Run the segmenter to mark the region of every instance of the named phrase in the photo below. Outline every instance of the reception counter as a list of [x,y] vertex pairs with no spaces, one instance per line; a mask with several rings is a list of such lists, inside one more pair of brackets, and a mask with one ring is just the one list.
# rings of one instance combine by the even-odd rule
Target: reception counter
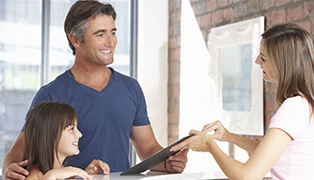
[[[175,180],[204,180],[227,180],[228,178],[221,172],[194,172],[190,173],[172,174],[168,174],[160,172],[153,172],[149,171],[141,174],[120,176],[121,172],[117,172],[111,173],[108,175],[92,175],[93,179],[94,180]],[[262,180],[271,180],[271,178],[270,177],[266,177]],[[2,176],[0,174],[0,180],[2,180]],[[80,179],[82,178],[78,178],[76,179]]]
[[[193,172],[189,173],[173,174],[167,174],[160,172],[154,172],[148,171],[148,172],[140,174],[132,175],[128,175],[120,176],[120,173],[111,173],[108,175],[93,175],[93,178],[97,180],[175,180],[204,180],[227,180],[228,178],[221,172]],[[271,180],[271,178],[269,177],[265,177],[264,180]]]
[[148,172],[140,174],[130,175],[126,175],[120,176],[120,172],[111,173],[108,175],[93,175],[93,179],[100,180],[175,180],[173,179],[180,180],[186,180],[199,179],[197,180],[204,179],[227,179],[227,178],[223,173],[219,172],[210,172],[190,173],[172,174],[168,174],[160,172],[154,172],[148,171]]

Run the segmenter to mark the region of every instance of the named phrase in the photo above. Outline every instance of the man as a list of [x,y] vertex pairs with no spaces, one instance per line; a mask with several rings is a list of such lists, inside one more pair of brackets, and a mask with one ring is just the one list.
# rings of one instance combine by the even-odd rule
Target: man
[[[65,20],[64,28],[71,48],[75,57],[74,65],[50,83],[42,87],[37,93],[33,100],[32,106],[43,101],[58,101],[72,105],[78,113],[79,117],[78,126],[83,135],[79,142],[80,154],[75,156],[69,157],[66,161],[68,165],[79,167],[84,169],[92,159],[100,159],[109,164],[111,171],[123,171],[129,168],[128,155],[130,139],[140,159],[144,159],[162,149],[155,137],[148,118],[145,99],[141,88],[136,80],[121,74],[113,69],[106,66],[113,63],[114,55],[114,51],[117,43],[115,22],[116,14],[114,8],[109,4],[103,4],[97,1],[77,1],[71,8]],[[23,179],[29,174],[23,167],[27,164],[27,160],[23,160],[22,156],[24,148],[24,133],[22,130],[12,148],[5,157],[3,165],[3,174],[6,179]],[[176,173],[184,170],[187,160],[187,151],[181,151],[164,162],[152,168],[151,170],[164,171]]]

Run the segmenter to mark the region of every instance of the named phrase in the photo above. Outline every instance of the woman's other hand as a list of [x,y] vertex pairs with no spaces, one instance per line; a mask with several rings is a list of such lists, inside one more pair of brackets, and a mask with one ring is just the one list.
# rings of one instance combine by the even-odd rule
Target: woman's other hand
[[216,139],[220,141],[226,141],[230,140],[231,135],[232,135],[222,124],[218,119],[217,121],[208,124],[203,127],[202,132],[206,133],[212,138]]

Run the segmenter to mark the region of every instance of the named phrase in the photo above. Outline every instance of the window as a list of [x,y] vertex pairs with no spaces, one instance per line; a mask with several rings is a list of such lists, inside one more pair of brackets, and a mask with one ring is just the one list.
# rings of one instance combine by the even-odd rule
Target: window
[[[39,68],[41,51],[40,50],[41,40],[40,31],[41,33],[40,24],[41,20],[40,11],[41,3],[38,1],[17,1],[5,0],[0,2],[0,7],[2,7],[0,14],[0,26],[1,30],[0,37],[0,106],[0,161],[1,165],[5,154],[10,148],[18,134],[24,122],[24,117],[33,96],[40,85],[40,81]],[[28,10],[32,8],[32,12]]]
[[[14,0],[0,0],[0,26],[1,30],[0,37],[0,169],[6,152],[11,148],[24,123],[25,115],[34,96],[38,89],[72,66],[74,58],[68,44],[63,28],[64,19],[70,7],[76,0],[30,0],[26,1]],[[137,1],[125,0],[105,0],[114,6],[117,12],[117,17],[116,21],[118,41],[115,54],[115,61],[112,65],[115,69],[127,75],[135,75],[131,73],[131,69],[133,61],[130,54],[133,54],[130,44],[134,41],[130,35],[132,30],[131,25],[136,17],[132,15],[131,4]]]

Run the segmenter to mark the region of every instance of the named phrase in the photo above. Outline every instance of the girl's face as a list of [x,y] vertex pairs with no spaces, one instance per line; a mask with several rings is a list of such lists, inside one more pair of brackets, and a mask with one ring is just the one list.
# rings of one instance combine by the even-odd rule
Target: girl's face
[[256,58],[255,63],[259,65],[260,65],[261,68],[263,72],[264,80],[267,81],[274,83],[277,83],[277,78],[269,56],[265,46],[264,40],[263,38],[260,44],[260,53],[258,57]]
[[73,124],[75,125],[69,125],[66,129],[62,131],[61,137],[59,142],[58,151],[58,156],[60,160],[65,159],[67,156],[76,155],[80,152],[78,147],[79,139],[80,138],[82,137],[82,133],[78,130],[77,125],[78,124]]

